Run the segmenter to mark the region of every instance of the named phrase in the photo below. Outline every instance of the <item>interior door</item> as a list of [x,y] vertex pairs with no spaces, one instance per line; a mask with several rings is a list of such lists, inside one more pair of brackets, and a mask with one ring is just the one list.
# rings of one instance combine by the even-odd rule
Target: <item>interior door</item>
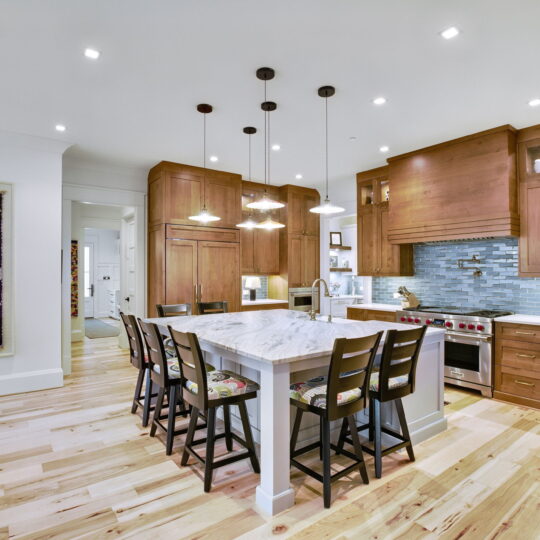
[[93,318],[95,310],[95,287],[94,264],[94,242],[85,242],[84,247],[84,298],[85,318]]
[[199,241],[198,246],[198,279],[200,300],[204,302],[221,301],[228,301],[229,312],[240,311],[240,291],[241,287],[240,266],[240,249],[238,243],[226,242]]
[[165,284],[165,304],[190,303],[195,311],[197,276],[198,258],[197,241],[176,239],[169,239],[166,241]]

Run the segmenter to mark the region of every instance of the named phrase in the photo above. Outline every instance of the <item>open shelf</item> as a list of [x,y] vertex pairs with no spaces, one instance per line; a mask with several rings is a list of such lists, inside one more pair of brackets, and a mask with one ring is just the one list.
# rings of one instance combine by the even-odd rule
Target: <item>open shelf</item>
[[330,272],[352,272],[352,268],[346,268],[332,267],[331,269],[330,267]]
[[351,250],[352,248],[351,246],[347,246],[337,245],[330,244],[330,250]]

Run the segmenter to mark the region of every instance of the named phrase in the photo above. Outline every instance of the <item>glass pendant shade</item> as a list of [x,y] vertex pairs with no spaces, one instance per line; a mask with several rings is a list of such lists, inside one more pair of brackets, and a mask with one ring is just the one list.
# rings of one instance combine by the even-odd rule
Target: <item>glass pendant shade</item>
[[199,214],[193,216],[189,216],[189,219],[198,222],[205,223],[214,222],[220,220],[221,218],[213,215],[205,208],[207,207],[203,207]]
[[240,228],[244,228],[250,230],[256,228],[258,224],[250,215],[249,217],[242,222],[236,225],[236,226]]
[[286,226],[285,225],[276,221],[275,221],[270,217],[268,217],[268,218],[261,222],[256,225],[256,228],[260,229],[271,230],[276,229],[283,228]]
[[345,211],[345,209],[336,205],[333,205],[327,197],[323,203],[315,207],[310,209],[310,212],[320,214],[326,214],[324,215],[340,213]]
[[251,209],[264,210],[262,211],[282,208],[285,206],[282,202],[276,201],[272,199],[265,193],[260,199],[254,201],[247,204],[246,206]]

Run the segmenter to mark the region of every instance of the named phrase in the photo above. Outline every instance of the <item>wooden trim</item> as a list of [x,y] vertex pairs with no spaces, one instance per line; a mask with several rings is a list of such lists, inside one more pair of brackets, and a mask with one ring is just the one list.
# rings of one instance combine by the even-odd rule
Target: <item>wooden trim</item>
[[502,401],[516,404],[529,407],[535,409],[540,409],[540,401],[507,393],[498,390],[494,390],[494,399]]
[[[173,172],[171,173],[186,172],[190,172],[215,176],[227,176],[225,177],[235,176],[241,178],[241,174],[221,170],[206,168],[167,161],[161,161],[149,170],[149,182],[155,180],[155,175],[159,175],[159,171]],[[153,180],[150,180],[151,176]]]
[[214,227],[193,226],[173,225],[168,224],[166,227],[166,239],[181,239],[202,241],[233,242],[240,242],[240,233],[238,229],[221,229]]
[[540,124],[536,124],[538,125],[531,126],[517,131],[517,142],[520,143],[535,139],[540,137]]
[[384,177],[388,176],[388,166],[386,165],[380,167],[374,168],[366,171],[358,172],[356,176],[357,183],[361,183],[371,181],[375,179],[380,177]]

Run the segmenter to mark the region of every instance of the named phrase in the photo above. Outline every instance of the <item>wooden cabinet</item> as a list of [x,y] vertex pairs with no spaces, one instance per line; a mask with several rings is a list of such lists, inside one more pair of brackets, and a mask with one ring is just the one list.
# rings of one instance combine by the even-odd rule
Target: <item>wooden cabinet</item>
[[523,277],[540,277],[540,125],[522,130],[518,133],[519,176],[520,180],[520,212],[521,224],[519,244],[519,275]]
[[287,301],[282,303],[268,304],[243,305],[242,304],[241,311],[258,311],[263,310],[284,309],[288,309],[288,305]]
[[391,244],[388,237],[390,194],[390,184],[388,180],[388,167],[383,167],[357,174],[358,263],[358,275],[379,276],[398,276],[413,275],[413,258],[412,245],[399,245]]
[[241,176],[236,174],[190,166],[169,162],[161,162],[150,170],[148,194],[149,205],[149,226],[156,225],[163,223],[186,225],[195,225],[193,221],[189,220],[189,216],[199,213],[205,202],[209,211],[221,218],[219,221],[213,222],[207,226],[222,228],[235,228],[241,217]]
[[499,399],[533,407],[540,408],[540,326],[505,323],[496,323],[495,377],[494,386],[494,397]]
[[283,210],[282,214],[285,220],[289,234],[299,234],[315,236],[319,234],[319,226],[320,220],[319,215],[308,211],[319,204],[320,200],[319,194],[314,190],[295,186],[287,185],[280,189],[284,193],[287,206]]
[[362,321],[374,320],[388,322],[396,322],[396,317],[395,312],[391,311],[385,311],[369,309],[365,309],[353,307],[347,307],[347,319]]
[[288,263],[287,267],[288,275],[288,286],[291,288],[311,286],[314,280],[319,277],[319,236],[297,235],[288,235]]
[[[279,230],[249,229],[241,228],[240,233],[241,255],[241,271],[243,275],[250,274],[259,274],[266,275],[279,274],[279,246],[280,239]],[[251,216],[256,220],[265,218],[268,214],[248,209],[247,204],[264,193],[265,185],[253,182],[242,181],[242,221]],[[266,191],[272,198],[279,199],[279,191],[277,187],[267,186]],[[279,220],[279,212],[275,211],[269,214],[275,219]]]
[[240,275],[240,255],[239,232],[235,230],[206,227],[170,225],[161,225],[150,229],[149,237],[148,266],[149,270],[148,305],[148,312],[150,316],[156,315],[155,304],[191,303],[196,315],[196,301],[215,301],[226,300],[229,305],[229,311],[239,311],[241,306]]

